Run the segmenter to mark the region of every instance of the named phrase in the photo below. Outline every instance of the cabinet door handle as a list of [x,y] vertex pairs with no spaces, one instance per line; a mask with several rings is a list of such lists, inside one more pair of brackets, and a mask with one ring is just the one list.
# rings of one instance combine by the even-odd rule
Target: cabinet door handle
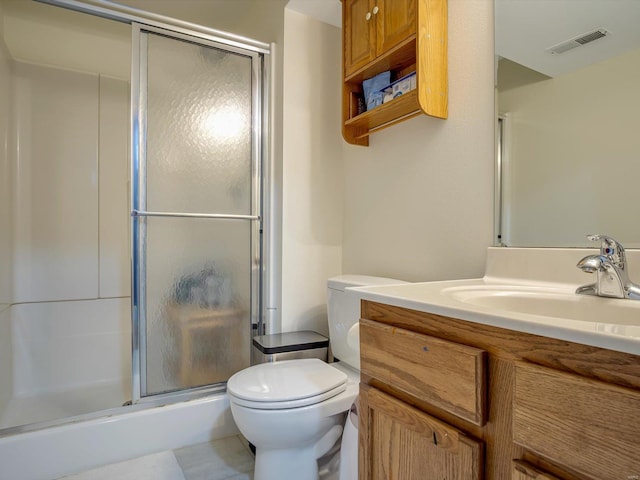
[[368,22],[370,20],[372,15],[371,12],[367,12],[365,17]]
[[375,15],[379,12],[379,8],[376,4],[376,6],[374,6],[373,10],[373,14]]

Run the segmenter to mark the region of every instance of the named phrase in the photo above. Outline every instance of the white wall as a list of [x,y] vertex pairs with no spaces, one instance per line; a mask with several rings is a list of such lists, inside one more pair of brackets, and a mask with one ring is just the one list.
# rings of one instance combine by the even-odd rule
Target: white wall
[[627,246],[635,246],[640,235],[640,222],[630,221],[628,202],[638,188],[640,139],[637,129],[640,107],[640,48],[579,70],[542,81],[502,91],[499,96],[500,113],[508,113],[509,131],[509,157],[508,182],[511,194],[506,201],[509,207],[506,223],[506,244],[517,246],[572,245],[590,245],[584,235],[591,233],[607,232]]
[[487,247],[492,244],[493,222],[494,128],[494,103],[493,2],[482,0],[449,0],[448,26],[449,84],[449,119],[441,120],[424,116],[412,119],[373,135],[368,148],[344,145],[345,201],[343,272],[382,275],[413,281],[477,277],[483,274]]
[[285,13],[284,75],[283,182],[282,267],[282,331],[311,329],[327,334],[326,307],[326,279],[341,273],[342,265],[343,170],[342,141],[338,122],[340,117],[341,33],[339,29],[286,8]]

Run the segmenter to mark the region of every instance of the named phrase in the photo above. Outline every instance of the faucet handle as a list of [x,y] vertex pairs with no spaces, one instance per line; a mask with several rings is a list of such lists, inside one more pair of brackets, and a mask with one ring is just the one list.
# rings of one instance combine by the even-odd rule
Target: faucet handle
[[620,268],[625,269],[626,260],[625,249],[619,242],[610,236],[597,234],[591,234],[586,237],[591,241],[601,241],[600,254],[607,257]]

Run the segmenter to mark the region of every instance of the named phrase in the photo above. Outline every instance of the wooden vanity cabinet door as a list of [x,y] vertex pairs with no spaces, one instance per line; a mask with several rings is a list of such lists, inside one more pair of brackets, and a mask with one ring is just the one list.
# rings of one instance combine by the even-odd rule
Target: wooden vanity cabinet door
[[521,362],[516,364],[513,406],[513,436],[515,443],[558,464],[587,477],[599,480],[622,480],[640,478],[640,391],[623,387],[536,365]]
[[[375,19],[372,13],[373,5],[372,0],[343,0],[343,37],[344,59],[344,75],[348,76],[360,68],[372,61],[376,56],[375,45]],[[368,13],[371,17],[367,20]]]
[[483,443],[470,438],[458,430],[397,399],[369,386],[361,384],[360,390],[359,431],[359,480],[417,480],[432,479],[461,480],[478,480],[482,478],[483,458]]

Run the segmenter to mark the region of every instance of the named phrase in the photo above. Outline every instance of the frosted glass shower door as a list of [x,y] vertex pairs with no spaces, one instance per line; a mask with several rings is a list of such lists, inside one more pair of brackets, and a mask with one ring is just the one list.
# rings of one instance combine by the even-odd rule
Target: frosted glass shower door
[[261,58],[257,53],[151,28],[136,26],[134,33],[139,53],[139,78],[134,79],[134,151],[133,180],[134,332],[134,393],[139,386],[139,393],[134,399],[218,384],[249,365],[252,325],[258,322],[260,255],[259,155]]

